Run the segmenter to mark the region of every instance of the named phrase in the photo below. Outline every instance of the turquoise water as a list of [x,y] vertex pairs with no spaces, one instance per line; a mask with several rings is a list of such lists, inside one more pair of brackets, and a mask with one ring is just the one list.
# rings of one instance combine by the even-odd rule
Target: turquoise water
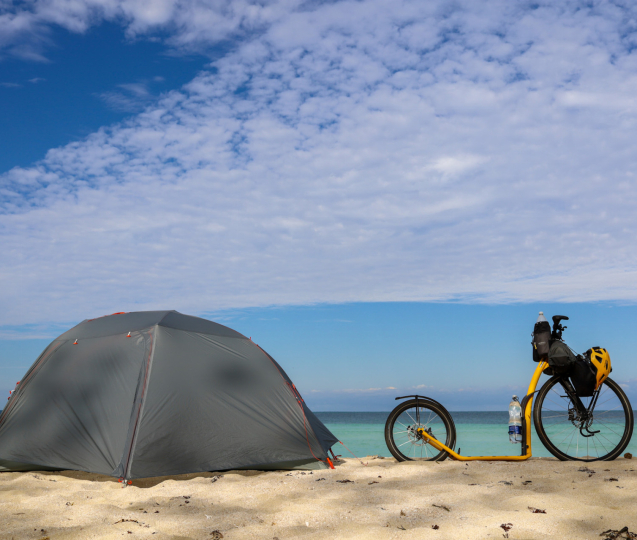
[[[520,455],[520,444],[510,444],[508,436],[508,411],[498,411],[494,412],[451,412],[456,426],[457,435],[456,450],[460,447],[462,455]],[[315,414],[355,455],[361,457],[370,455],[391,456],[384,439],[385,422],[389,414],[388,412],[320,412]],[[532,451],[534,457],[553,457],[542,444],[533,430],[532,443]],[[637,434],[632,439],[625,451],[637,456]],[[333,448],[334,452],[345,457],[352,457],[344,447],[337,443]]]
[[[451,412],[457,432],[456,452],[460,447],[462,455],[520,455],[520,444],[510,444],[508,437],[508,411],[488,412]],[[384,428],[389,412],[317,412],[316,415],[336,437],[350,449],[352,453],[359,457],[374,455],[391,457],[384,438]],[[548,457],[552,456],[544,447],[533,430],[532,441],[533,457]],[[637,429],[625,451],[637,456]],[[350,458],[351,455],[345,447],[337,443],[333,448],[335,454]]]

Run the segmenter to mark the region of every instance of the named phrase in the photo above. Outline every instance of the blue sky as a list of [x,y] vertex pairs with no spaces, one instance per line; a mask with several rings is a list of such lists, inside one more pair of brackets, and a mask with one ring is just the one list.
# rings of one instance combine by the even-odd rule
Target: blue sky
[[628,390],[637,385],[637,371],[631,358],[637,289],[636,229],[637,9],[629,2],[573,2],[267,1],[163,1],[150,4],[125,0],[0,2],[0,392],[8,392],[48,341],[82,319],[119,311],[168,308],[215,319],[253,337],[282,363],[316,410],[389,409],[393,395],[423,384],[456,409],[505,407],[510,393],[530,377],[529,335],[538,310],[572,315],[573,347],[580,351],[597,344],[608,346],[616,367],[614,375]]
[[127,39],[121,25],[105,22],[84,34],[78,34],[56,27],[51,28],[51,46],[46,49],[46,61],[30,61],[13,55],[3,58],[0,65],[0,101],[2,113],[0,136],[0,174],[17,166],[26,167],[43,158],[49,149],[65,145],[72,141],[80,141],[101,127],[117,122],[141,110],[163,92],[180,86],[189,81],[211,60],[207,57],[196,54],[170,54],[170,50],[161,42]]

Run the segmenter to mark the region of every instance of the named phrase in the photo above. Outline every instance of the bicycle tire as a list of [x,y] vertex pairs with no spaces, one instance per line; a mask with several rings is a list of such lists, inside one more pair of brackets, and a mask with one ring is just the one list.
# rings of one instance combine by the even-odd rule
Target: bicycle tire
[[[385,440],[388,448],[393,456],[399,461],[442,461],[448,457],[448,452],[437,450],[416,434],[417,427],[423,427],[439,440],[444,440],[444,444],[451,449],[455,447],[456,435],[455,425],[449,412],[441,405],[422,398],[405,401],[400,404],[389,414],[385,427]],[[406,452],[405,447],[409,448]]]
[[[534,407],[533,418],[537,434],[543,444],[552,455],[563,461],[571,460],[582,461],[609,461],[619,456],[629,443],[632,436],[634,421],[632,408],[627,397],[619,385],[608,377],[602,385],[589,428],[589,433],[597,431],[594,435],[585,436],[580,428],[581,424],[577,418],[573,419],[574,410],[570,399],[559,383],[563,376],[554,376],[543,385],[538,394]],[[581,398],[584,405],[588,406],[590,398]],[[555,390],[557,384],[562,391]]]

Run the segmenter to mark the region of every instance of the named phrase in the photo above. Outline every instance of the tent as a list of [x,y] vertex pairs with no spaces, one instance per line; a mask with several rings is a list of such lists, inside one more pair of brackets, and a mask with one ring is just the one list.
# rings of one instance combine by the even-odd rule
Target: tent
[[116,314],[84,321],[54,340],[29,369],[7,403],[0,417],[0,470],[68,469],[99,473],[125,479],[241,468],[265,469],[324,468],[329,464],[327,453],[337,439],[308,408],[294,385],[276,361],[250,339],[227,327],[173,311],[148,311]]

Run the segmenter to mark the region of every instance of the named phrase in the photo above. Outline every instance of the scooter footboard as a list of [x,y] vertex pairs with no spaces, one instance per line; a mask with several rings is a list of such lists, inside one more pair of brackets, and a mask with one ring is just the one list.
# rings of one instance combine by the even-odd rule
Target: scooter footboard
[[437,450],[447,452],[451,458],[461,461],[523,461],[532,457],[531,438],[531,427],[532,423],[531,416],[533,397],[536,391],[537,384],[542,373],[548,365],[546,362],[540,362],[535,371],[528,389],[527,394],[522,401],[521,405],[522,413],[522,429],[523,437],[522,442],[521,455],[517,456],[462,456],[455,452],[433,437],[424,430],[419,429],[417,433]]

